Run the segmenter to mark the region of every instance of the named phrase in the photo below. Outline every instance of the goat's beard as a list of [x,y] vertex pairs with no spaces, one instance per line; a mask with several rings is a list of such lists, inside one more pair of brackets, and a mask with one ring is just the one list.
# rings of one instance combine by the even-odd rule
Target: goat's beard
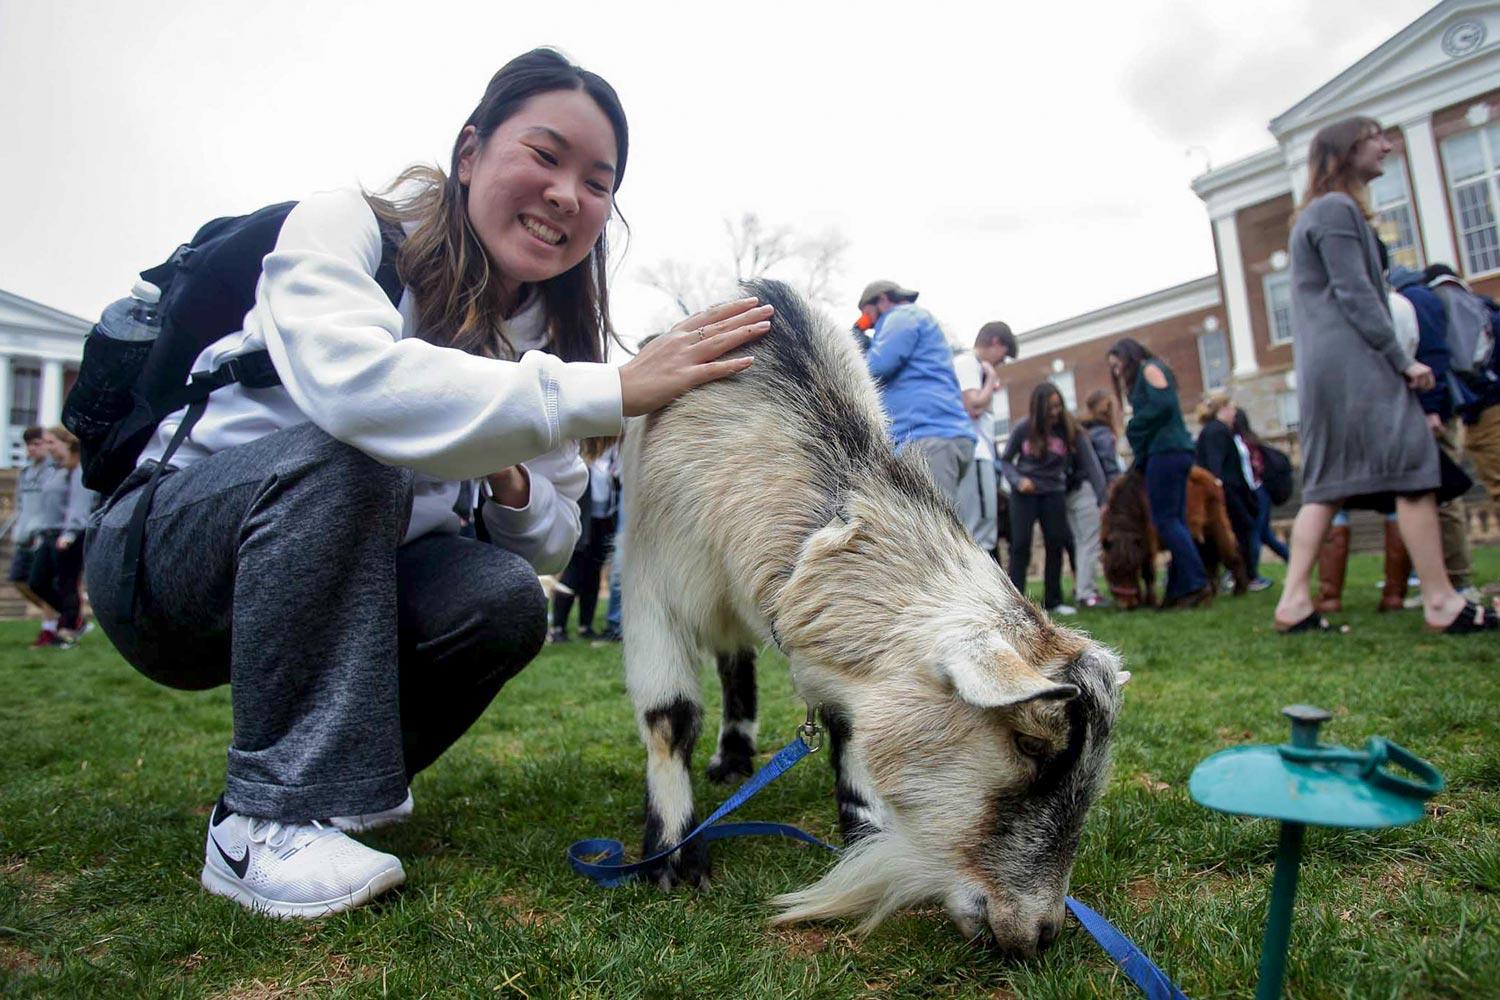
[[777,924],[863,915],[858,932],[867,934],[895,911],[943,896],[952,879],[952,868],[939,857],[920,850],[899,830],[884,830],[867,836],[843,853],[835,867],[814,884],[802,890],[778,896],[771,902],[783,910],[772,919]]

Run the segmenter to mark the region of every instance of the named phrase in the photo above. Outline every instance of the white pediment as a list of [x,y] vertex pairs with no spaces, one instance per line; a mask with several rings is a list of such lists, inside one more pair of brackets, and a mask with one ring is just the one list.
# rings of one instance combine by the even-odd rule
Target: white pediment
[[1476,2],[1472,0],[1444,0],[1342,73],[1269,123],[1278,141],[1284,143],[1291,134],[1351,115],[1364,114],[1379,118],[1384,125],[1399,124],[1399,119],[1418,110],[1423,103],[1439,106],[1448,88],[1445,81],[1462,79],[1469,94],[1476,93],[1475,79],[1493,74],[1500,81],[1500,2]]
[[77,334],[80,338],[88,333],[92,322],[0,289],[0,329],[11,331],[33,331]]
[[0,290],[0,357],[28,357],[45,360],[75,361],[81,357],[84,341],[92,322],[12,293]]

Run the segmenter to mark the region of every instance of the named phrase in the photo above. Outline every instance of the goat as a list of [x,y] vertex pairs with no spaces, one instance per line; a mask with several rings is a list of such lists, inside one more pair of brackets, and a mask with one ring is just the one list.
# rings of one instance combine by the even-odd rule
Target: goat
[[[1050,944],[1062,926],[1064,900],[1084,817],[1102,787],[1125,673],[1113,651],[1057,624],[1017,593],[993,559],[975,546],[915,452],[894,450],[874,384],[853,344],[780,283],[759,280],[746,289],[776,307],[770,332],[746,349],[756,361],[745,373],[697,388],[658,413],[629,421],[624,442],[624,481],[630,520],[623,556],[625,676],[647,753],[644,852],[649,857],[675,844],[696,825],[689,774],[702,723],[698,667],[710,655],[740,691],[756,646],[773,642],[785,652],[799,696],[824,710],[836,769],[841,822],[852,845],[816,885],[778,898],[780,922],[858,915],[868,929],[898,908],[939,897],[965,937],[991,936],[1004,950],[1031,955]],[[748,769],[755,738],[753,698],[730,713],[710,770],[723,777]],[[662,886],[707,884],[709,850],[699,837],[657,864],[649,874]]]
[[[1108,503],[1100,526],[1104,573],[1120,610],[1154,605],[1155,559],[1161,546],[1151,520],[1142,471],[1133,469],[1110,484]],[[1222,485],[1207,469],[1194,465],[1188,476],[1185,519],[1208,575],[1210,588],[1217,594],[1220,564],[1229,570],[1235,581],[1234,591],[1237,596],[1248,589],[1248,575],[1232,529]]]

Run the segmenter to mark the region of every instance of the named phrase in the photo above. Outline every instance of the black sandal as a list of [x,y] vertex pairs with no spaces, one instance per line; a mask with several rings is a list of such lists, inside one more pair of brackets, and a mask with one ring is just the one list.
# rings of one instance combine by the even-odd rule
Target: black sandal
[[1285,635],[1314,632],[1337,634],[1346,634],[1351,630],[1347,624],[1335,626],[1319,613],[1315,611],[1297,623],[1286,628],[1276,627],[1275,630],[1278,634]]
[[[1429,631],[1436,632],[1441,634],[1458,636],[1500,631],[1500,616],[1492,609],[1487,609],[1482,605],[1467,601],[1463,610],[1445,627],[1428,626]],[[1485,617],[1479,620],[1482,613]]]

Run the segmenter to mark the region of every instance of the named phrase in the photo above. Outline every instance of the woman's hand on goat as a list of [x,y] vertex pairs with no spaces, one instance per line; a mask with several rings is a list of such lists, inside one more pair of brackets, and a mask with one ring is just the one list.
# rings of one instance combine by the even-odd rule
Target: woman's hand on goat
[[1403,370],[1403,375],[1410,389],[1419,392],[1427,392],[1435,387],[1435,378],[1432,370],[1429,366],[1415,360]]
[[620,367],[622,413],[628,417],[650,413],[668,404],[693,387],[743,371],[752,364],[751,356],[720,360],[723,355],[763,335],[769,330],[773,307],[759,304],[756,298],[747,298],[713,307],[682,320],[666,334],[648,341],[635,358]]

